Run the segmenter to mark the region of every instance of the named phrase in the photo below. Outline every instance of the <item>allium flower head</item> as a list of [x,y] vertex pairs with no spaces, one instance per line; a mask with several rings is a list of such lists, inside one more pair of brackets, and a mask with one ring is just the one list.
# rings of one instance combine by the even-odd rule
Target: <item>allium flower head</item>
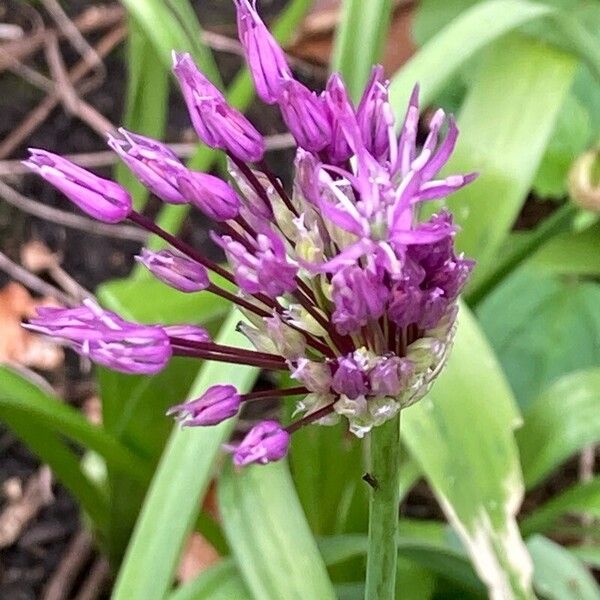
[[[298,145],[292,191],[288,191],[263,162],[264,139],[243,115],[229,106],[221,93],[194,65],[189,55],[175,55],[175,69],[194,127],[204,143],[227,152],[233,186],[211,175],[189,172],[166,145],[122,130],[122,137],[109,142],[146,186],[167,202],[190,202],[218,223],[211,239],[224,251],[229,268],[222,267],[131,208],[124,190],[43,151],[34,151],[30,164],[87,212],[115,220],[125,217],[163,239],[173,248],[157,251],[143,250],[140,259],[157,278],[186,293],[209,292],[227,299],[241,310],[240,332],[254,345],[254,350],[217,344],[196,324],[163,327],[130,323],[90,302],[76,309],[42,309],[30,327],[63,340],[77,351],[100,363],[128,372],[157,372],[174,355],[289,372],[297,387],[240,393],[226,381],[209,389],[199,398],[170,409],[186,426],[210,426],[234,416],[245,403],[280,397],[298,397],[296,413],[302,416],[285,427],[274,420],[256,424],[239,444],[229,446],[237,465],[275,461],[285,456],[291,432],[308,423],[327,425],[346,418],[350,431],[361,437],[425,395],[445,363],[454,335],[458,297],[475,263],[454,251],[455,226],[451,214],[443,209],[429,218],[420,218],[422,203],[442,199],[472,181],[474,174],[438,176],[450,157],[458,135],[457,125],[440,110],[433,115],[426,138],[418,140],[418,88],[414,90],[402,122],[397,124],[388,101],[388,88],[381,67],[375,67],[358,106],[352,105],[340,75],[332,75],[322,93],[312,92],[294,79],[283,54],[258,16],[254,2],[236,0],[240,35],[260,97],[278,106]],[[219,287],[213,273],[237,288]]]

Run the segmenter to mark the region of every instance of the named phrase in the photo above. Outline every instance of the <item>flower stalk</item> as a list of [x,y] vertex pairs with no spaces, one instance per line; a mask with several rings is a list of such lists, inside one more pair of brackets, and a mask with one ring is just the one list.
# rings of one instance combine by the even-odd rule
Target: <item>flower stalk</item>
[[369,510],[369,523],[365,599],[370,600],[394,600],[395,595],[397,555],[397,533],[399,516],[400,448],[400,410],[397,415],[371,431],[369,441],[369,472],[371,484]]

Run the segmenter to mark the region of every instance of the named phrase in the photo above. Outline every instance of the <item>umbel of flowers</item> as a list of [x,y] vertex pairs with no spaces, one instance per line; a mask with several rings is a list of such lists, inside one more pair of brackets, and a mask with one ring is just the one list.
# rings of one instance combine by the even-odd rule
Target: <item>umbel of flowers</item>
[[[297,407],[298,420],[286,426],[271,420],[258,423],[232,451],[235,464],[266,463],[284,457],[291,432],[308,423],[327,425],[345,417],[351,432],[360,437],[424,395],[446,360],[453,339],[459,294],[474,264],[454,251],[455,228],[450,214],[444,210],[423,221],[418,214],[424,202],[441,199],[472,181],[474,174],[436,178],[452,153],[458,134],[455,122],[440,110],[432,116],[426,139],[418,146],[418,89],[413,92],[403,123],[396,125],[381,67],[375,67],[358,106],[352,105],[340,76],[333,73],[321,94],[312,92],[294,78],[281,50],[248,0],[236,0],[239,35],[260,99],[277,106],[297,145],[293,190],[287,191],[264,164],[265,139],[243,115],[228,104],[220,91],[197,69],[189,54],[174,54],[174,70],[195,129],[201,141],[228,154],[231,182],[187,169],[170,149],[158,141],[121,129],[119,137],[110,137],[109,144],[147,188],[166,203],[193,205],[216,223],[212,239],[227,255],[228,269],[216,264],[133,209],[130,194],[117,183],[103,179],[50,152],[33,148],[27,164],[92,217],[111,223],[129,220],[166,241],[169,248],[158,251],[143,249],[138,259],[155,277],[185,293],[209,292],[224,297],[244,313],[238,330],[252,342],[255,351],[216,344],[204,329],[193,325],[169,326],[135,324],[99,307],[91,298],[75,309],[42,308],[28,327],[59,339],[95,362],[123,372],[153,374],[163,369],[174,355],[288,371],[297,384],[291,388],[242,394],[226,382],[207,389],[203,395],[169,410],[186,426],[211,426],[236,415],[243,403],[269,397],[303,396]],[[235,294],[212,282],[211,272],[238,286]]]

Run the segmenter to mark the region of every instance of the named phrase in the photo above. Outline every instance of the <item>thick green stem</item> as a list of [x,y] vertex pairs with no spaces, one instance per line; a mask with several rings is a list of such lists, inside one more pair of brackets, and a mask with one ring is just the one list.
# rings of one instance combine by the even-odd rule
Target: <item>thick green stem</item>
[[370,434],[370,468],[369,472],[371,485],[367,567],[365,596],[366,600],[394,600],[397,557],[397,534],[399,511],[400,440],[400,412],[397,416],[378,427],[374,428]]

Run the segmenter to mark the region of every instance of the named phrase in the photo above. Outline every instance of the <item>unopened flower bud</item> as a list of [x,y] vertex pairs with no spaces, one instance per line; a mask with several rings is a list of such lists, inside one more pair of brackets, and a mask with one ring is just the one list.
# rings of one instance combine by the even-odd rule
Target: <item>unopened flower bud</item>
[[311,152],[318,152],[330,143],[332,135],[332,130],[327,107],[324,100],[311,91],[298,81],[290,79],[283,84],[280,98],[278,102],[284,120],[299,146]]
[[283,51],[266,27],[256,11],[255,0],[235,0],[237,11],[238,34],[245,53],[247,63],[255,83],[257,94],[265,103],[272,104],[277,101],[281,92],[281,86],[284,81],[291,79],[292,75],[288,65]]
[[600,212],[600,151],[596,150],[590,150],[577,158],[571,167],[568,178],[569,195],[573,202],[583,209],[595,212]]
[[30,158],[23,163],[58,189],[83,211],[94,218],[109,223],[117,223],[124,220],[132,209],[132,200],[130,195],[123,187],[112,181],[97,176],[60,156],[40,149],[30,148]]
[[286,455],[290,440],[290,434],[275,421],[264,421],[253,427],[238,446],[231,446],[225,447],[233,452],[233,461],[236,466],[242,466],[254,463],[264,464],[280,460]]
[[187,170],[175,154],[165,145],[153,139],[119,128],[120,138],[109,135],[108,144],[118,155],[145,187],[163,201],[175,204],[183,204],[188,201],[182,194],[177,181],[178,177]]
[[297,380],[303,384],[306,388],[312,392],[323,393],[329,392],[332,380],[331,370],[329,366],[323,362],[312,361],[305,358],[301,358],[297,360],[296,366],[291,375],[292,378]]
[[167,412],[167,415],[176,415],[177,420],[180,421],[183,427],[194,426],[206,426],[215,425],[236,415],[239,409],[241,402],[241,398],[234,386],[230,385],[214,385],[197,399],[171,407]]
[[164,249],[156,252],[143,247],[141,255],[135,257],[154,275],[160,280],[166,284],[174,288],[183,292],[197,292],[206,289],[210,284],[210,282],[206,268],[192,259],[176,254],[168,249]]
[[189,54],[180,54],[174,53],[174,62],[173,71],[180,84],[192,123],[200,139],[209,146],[228,151],[242,161],[255,162],[261,160],[265,151],[265,145],[263,137],[241,113],[229,105],[222,94],[197,68]]
[[265,318],[266,329],[266,333],[273,343],[280,355],[289,360],[294,360],[304,355],[306,348],[306,341],[304,336],[299,332],[284,323],[278,315],[273,316],[275,317]]
[[353,400],[367,393],[368,389],[366,377],[364,372],[356,363],[352,358],[344,358],[339,360],[338,367],[334,374],[332,382],[332,388],[337,392],[344,395]]
[[177,338],[184,339],[188,341],[205,342],[211,342],[211,336],[205,328],[193,325],[172,325],[164,327],[165,332],[172,338]]
[[185,170],[180,175],[177,182],[184,197],[210,218],[218,222],[234,219],[238,215],[240,207],[240,199],[232,186],[219,178],[209,174]]

